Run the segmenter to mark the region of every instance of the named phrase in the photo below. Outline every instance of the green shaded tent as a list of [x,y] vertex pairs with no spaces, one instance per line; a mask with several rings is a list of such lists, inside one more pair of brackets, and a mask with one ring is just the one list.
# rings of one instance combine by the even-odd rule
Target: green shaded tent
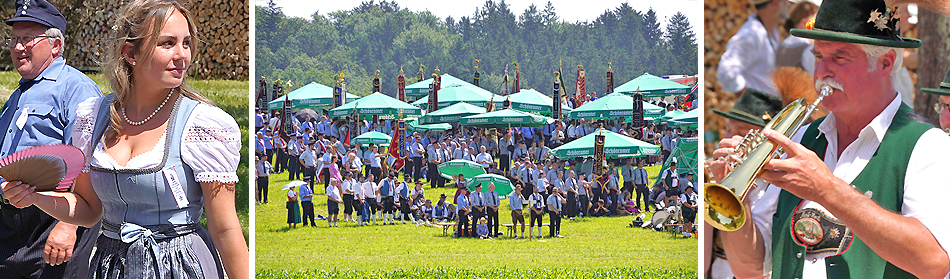
[[482,192],[488,192],[489,190],[488,183],[494,183],[495,187],[495,190],[498,194],[500,199],[505,199],[513,190],[513,186],[510,181],[510,180],[500,175],[494,174],[482,174],[476,176],[470,180],[466,186],[470,191],[474,191],[477,184],[478,185],[482,185]]
[[419,123],[424,124],[452,123],[457,122],[463,117],[484,113],[486,112],[486,108],[477,106],[464,102],[460,102],[450,106],[442,108],[438,110],[427,114],[419,118]]
[[[697,183],[699,174],[697,155],[698,156],[698,137],[692,137],[690,138],[681,138],[677,139],[676,145],[669,158],[676,158],[677,164],[676,173],[682,174],[688,172],[694,172],[694,190],[699,191]],[[660,171],[660,175],[669,168],[671,160],[668,159],[666,162],[663,162],[663,166]],[[653,185],[658,185],[662,177],[658,177],[656,181],[654,181]]]
[[594,139],[597,134],[603,134],[605,137],[605,155],[609,158],[619,158],[649,156],[660,154],[660,147],[652,144],[648,143],[604,129],[600,129],[592,133],[551,150],[550,154],[560,159],[580,157],[592,157],[594,154]]
[[423,132],[427,131],[438,132],[443,132],[452,128],[450,124],[441,123],[437,124],[419,124],[416,118],[411,118],[409,119],[405,119],[408,126],[408,131],[418,131]]
[[[452,84],[447,86],[443,86],[438,92],[439,98],[439,109],[461,102],[465,102],[477,106],[483,107],[490,101],[496,104],[496,107],[500,107],[505,97],[494,94],[489,91],[473,85],[456,84]],[[427,108],[429,95],[413,102],[412,105]]]
[[[267,107],[270,110],[282,109],[283,105],[283,101],[289,96],[293,107],[294,108],[303,108],[326,107],[332,106],[333,96],[333,88],[314,82],[308,84],[274,100],[268,102]],[[361,97],[350,93],[346,93],[347,98],[347,102],[355,101]]]
[[509,109],[505,109],[487,113],[469,116],[461,118],[460,125],[493,128],[518,127],[540,127],[554,122],[554,119],[540,115]]
[[684,114],[686,112],[684,112],[680,110],[674,110],[666,113],[662,116],[657,118],[653,118],[654,124],[661,125],[666,125],[668,120],[674,117]]
[[[511,103],[511,109],[538,114],[550,117],[552,115],[553,105],[553,98],[549,96],[532,89],[526,89],[514,94],[507,96]],[[566,106],[562,106],[562,115],[567,116],[572,109]]]
[[[632,116],[633,98],[624,94],[612,93],[591,102],[589,102],[571,111],[569,119],[613,119]],[[653,118],[661,116],[664,110],[658,106],[643,102],[644,113],[644,117]]]
[[694,109],[694,110],[684,113],[678,116],[674,117],[667,121],[667,125],[681,128],[687,130],[694,130],[698,129],[698,125],[699,109]]
[[391,137],[388,135],[379,132],[371,131],[362,134],[352,139],[351,138],[351,143],[368,144],[374,144],[382,146],[388,146],[391,142]]
[[666,96],[688,94],[691,88],[682,84],[656,76],[646,73],[616,88],[615,92],[631,95],[637,92],[641,92],[644,97],[661,97]]
[[[425,96],[429,94],[429,87],[432,82],[432,77],[419,82],[407,85],[405,89],[407,97],[418,97]],[[454,84],[458,84],[474,86],[474,85],[457,78],[448,74],[444,74],[440,76],[442,81],[441,88],[444,89],[449,86]]]
[[422,110],[418,108],[392,97],[377,92],[372,94],[330,110],[329,113],[330,117],[339,117],[348,116],[355,111],[363,119],[372,119],[374,115],[378,115],[380,119],[384,119],[388,120],[400,118],[413,117],[417,117],[422,115]]

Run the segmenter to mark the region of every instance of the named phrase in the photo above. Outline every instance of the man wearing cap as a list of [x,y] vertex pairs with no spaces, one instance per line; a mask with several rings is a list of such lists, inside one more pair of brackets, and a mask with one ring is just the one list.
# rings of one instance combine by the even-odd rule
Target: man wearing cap
[[665,206],[671,206],[670,200],[675,201],[680,194],[679,187],[679,177],[676,171],[676,158],[673,158],[668,168],[661,173],[660,178],[663,191],[665,195],[663,199]]
[[427,147],[428,172],[427,174],[428,180],[430,184],[430,188],[435,188],[439,182],[442,178],[438,170],[438,165],[442,163],[442,154],[441,145],[439,142],[432,140],[430,144]]
[[287,143],[287,148],[289,160],[288,167],[288,181],[294,180],[301,176],[303,168],[299,161],[300,155],[302,154],[304,146],[302,142],[302,135],[298,134]]
[[413,135],[414,140],[406,144],[407,153],[410,154],[411,159],[408,163],[412,163],[405,168],[407,173],[411,172],[413,175],[413,180],[418,180],[422,175],[421,171],[422,167],[422,163],[423,155],[425,152],[421,137],[418,132],[414,132]]
[[379,193],[382,199],[383,210],[381,214],[383,223],[385,225],[388,218],[390,224],[394,224],[395,204],[395,199],[397,183],[396,177],[394,173],[390,173],[389,175],[381,180],[378,185],[379,189]]
[[[75,120],[75,108],[85,99],[102,96],[98,86],[81,72],[67,65],[62,55],[65,51],[64,38],[67,22],[61,13],[47,1],[15,1],[16,11],[13,17],[5,22],[13,28],[6,41],[13,65],[21,77],[16,90],[12,93],[0,112],[0,127],[4,132],[0,138],[0,157],[31,147],[52,144],[66,144],[70,142],[68,133]],[[0,271],[4,278],[63,278],[66,265],[60,265],[69,260],[73,250],[79,261],[88,261],[77,257],[88,257],[88,251],[80,255],[81,247],[77,247],[77,236],[82,230],[75,225],[60,222],[33,206],[21,209],[10,206],[5,199],[0,199]],[[69,275],[78,274],[70,267]],[[96,236],[91,236],[93,244]],[[1,177],[0,183],[6,183]]]
[[311,177],[310,184],[312,185],[315,178],[315,173],[317,153],[315,149],[315,145],[313,141],[307,144],[307,148],[301,154],[298,158],[298,161],[301,165],[303,169],[303,177],[305,180],[309,177]]
[[307,226],[309,219],[309,224],[314,227],[316,226],[315,221],[315,216],[313,204],[313,192],[309,186],[305,184],[300,186],[299,187],[298,196],[301,203],[302,216],[303,222],[303,226]]
[[732,93],[738,93],[747,88],[752,88],[772,94],[777,94],[774,88],[774,84],[769,78],[775,67],[775,54],[780,43],[777,26],[788,18],[788,11],[790,4],[788,0],[748,0],[756,8],[756,13],[751,14],[739,30],[726,44],[726,50],[720,59],[717,71],[717,79],[721,84],[724,91]]
[[465,236],[469,236],[469,214],[471,210],[468,200],[468,188],[460,188],[461,194],[457,196],[456,201],[458,218],[459,218],[457,225],[456,237],[460,238]]
[[[514,183],[515,188],[509,195],[509,208],[511,212],[512,223],[515,227],[519,222],[521,225],[521,234],[520,238],[524,238],[525,224],[524,216],[523,211],[523,203],[524,199],[521,193],[522,189],[522,183]],[[515,235],[511,236],[515,238]]]
[[[792,29],[791,35],[814,39],[816,88],[827,85],[834,89],[821,103],[832,112],[827,117],[814,121],[789,138],[769,130],[762,134],[783,149],[787,156],[767,162],[759,178],[773,185],[760,185],[748,195],[761,198],[754,201],[746,199],[749,222],[735,232],[722,232],[723,244],[732,269],[737,277],[759,277],[771,273],[773,278],[942,278],[950,274],[950,259],[945,248],[950,244],[949,220],[946,216],[950,206],[944,199],[950,194],[950,148],[950,139],[901,102],[900,94],[911,94],[894,90],[892,76],[901,67],[903,48],[917,48],[921,41],[900,37],[898,10],[882,1],[827,0],[822,3],[812,30]],[[722,140],[712,158],[722,158],[737,144],[739,137]],[[721,180],[725,173],[725,162],[717,161],[709,166],[715,180]]]
[[[398,186],[396,189],[396,198],[399,205],[400,211],[400,221],[404,224],[406,223],[405,220],[408,219],[412,222],[414,222],[411,215],[410,206],[411,201],[410,196],[410,189],[409,183],[411,176],[405,173],[404,177],[404,181],[398,182]],[[397,173],[393,171],[394,178],[396,177]]]
[[940,127],[948,134],[950,134],[950,110],[948,110],[948,106],[950,106],[950,71],[948,71],[943,81],[938,88],[922,88],[921,90],[926,93],[934,94],[940,96],[934,106],[935,111],[938,113]]
[[491,236],[497,237],[499,233],[499,209],[500,203],[499,194],[495,190],[495,185],[492,181],[488,186],[489,191],[485,192],[483,196],[486,201],[487,215],[489,231]]
[[550,223],[549,227],[550,237],[558,237],[558,238],[562,237],[560,234],[560,229],[562,210],[562,203],[564,200],[559,191],[555,191],[549,195],[546,202],[548,208]]

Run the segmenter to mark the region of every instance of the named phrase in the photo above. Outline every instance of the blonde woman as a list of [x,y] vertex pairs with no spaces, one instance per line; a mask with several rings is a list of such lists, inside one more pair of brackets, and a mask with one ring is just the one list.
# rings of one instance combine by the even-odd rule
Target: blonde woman
[[[92,256],[89,278],[224,278],[224,270],[230,278],[248,278],[248,252],[235,211],[234,190],[240,145],[240,131],[233,118],[188,86],[185,79],[197,48],[195,20],[182,4],[174,0],[137,0],[129,3],[119,16],[113,28],[115,38],[109,46],[104,71],[115,94],[85,101],[76,108],[77,120],[72,134],[73,144],[87,153],[85,168],[75,183],[73,193],[35,193],[30,185],[10,183],[3,189],[12,204],[20,208],[35,205],[58,219],[88,227],[102,220],[102,233],[97,240],[96,251]],[[208,232],[198,223],[205,210]]]

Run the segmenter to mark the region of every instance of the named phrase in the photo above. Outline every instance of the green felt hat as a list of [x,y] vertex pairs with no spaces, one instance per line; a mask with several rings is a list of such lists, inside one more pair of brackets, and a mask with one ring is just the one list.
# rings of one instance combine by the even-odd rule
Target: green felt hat
[[819,40],[861,44],[900,48],[917,48],[921,46],[921,42],[917,39],[905,38],[900,37],[899,23],[900,19],[897,7],[888,8],[883,0],[824,0],[819,9],[812,29],[793,29],[789,32],[794,36]]
[[950,71],[948,71],[944,79],[940,84],[939,88],[921,88],[921,91],[932,94],[950,96]]
[[777,96],[760,91],[748,87],[743,94],[738,98],[729,112],[713,109],[714,112],[728,118],[741,121],[752,124],[757,126],[764,127],[779,111],[783,109],[782,100]]

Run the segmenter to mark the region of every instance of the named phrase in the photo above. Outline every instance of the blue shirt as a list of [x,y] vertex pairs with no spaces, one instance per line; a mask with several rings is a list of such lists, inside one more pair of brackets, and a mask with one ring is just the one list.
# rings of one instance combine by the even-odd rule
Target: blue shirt
[[469,204],[468,199],[466,195],[459,195],[456,201],[457,207],[458,210],[467,209],[469,209]]
[[508,207],[512,210],[521,210],[523,206],[522,202],[523,198],[521,196],[517,191],[513,191],[509,196],[509,200],[510,206]]
[[[313,193],[310,189],[306,184],[299,186],[299,197],[301,197],[300,201],[312,201],[312,197]],[[309,196],[307,195],[311,195],[310,197],[306,197],[304,196]]]
[[265,135],[263,136],[263,140],[264,148],[267,149],[273,149],[273,137],[271,136]]
[[263,125],[264,119],[262,115],[260,114],[256,114],[255,117],[255,127],[262,127]]
[[[75,117],[75,110],[81,102],[89,98],[102,96],[98,86],[90,79],[79,71],[72,67],[67,65],[64,58],[58,57],[38,76],[32,80],[20,79],[19,86],[11,95],[9,99],[4,105],[0,114],[0,126],[3,130],[2,139],[0,146],[0,157],[25,149],[36,146],[52,144],[66,144],[70,142],[70,134]],[[25,121],[22,126],[15,123],[22,117]],[[0,182],[5,181],[0,177]]]

